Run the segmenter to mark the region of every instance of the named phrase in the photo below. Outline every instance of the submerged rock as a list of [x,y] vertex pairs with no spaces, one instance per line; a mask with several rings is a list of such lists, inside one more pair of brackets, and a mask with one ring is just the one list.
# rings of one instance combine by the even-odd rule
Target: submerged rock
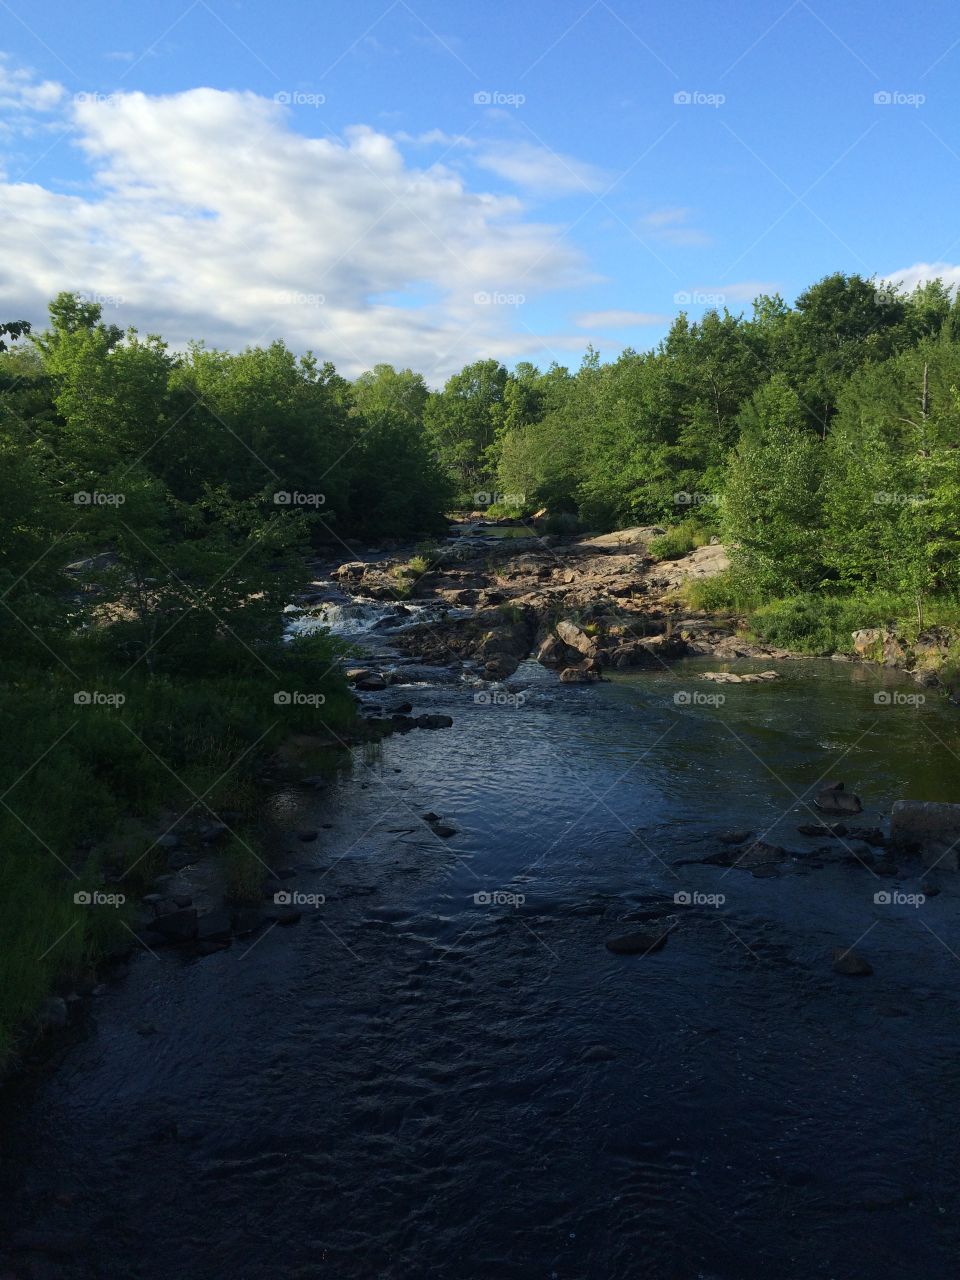
[[833,972],[847,976],[871,976],[874,972],[872,966],[858,953],[852,949],[842,948],[835,948],[833,955]]
[[606,939],[605,947],[614,954],[623,955],[632,955],[636,954],[645,955],[659,951],[665,946],[669,936],[670,929],[659,933],[638,931]]

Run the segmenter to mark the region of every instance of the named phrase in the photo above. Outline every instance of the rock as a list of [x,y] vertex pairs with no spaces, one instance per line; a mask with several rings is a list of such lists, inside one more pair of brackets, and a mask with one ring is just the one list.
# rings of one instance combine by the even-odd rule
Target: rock
[[184,942],[192,940],[197,937],[198,923],[198,914],[196,908],[191,907],[177,910],[158,916],[147,924],[147,929],[173,942]]
[[941,889],[939,885],[930,881],[923,881],[920,886],[920,891],[925,897],[930,898],[939,895]]
[[853,649],[855,654],[862,657],[877,650],[883,641],[885,633],[878,629],[870,628],[856,631],[852,634]]
[[623,955],[631,955],[635,954],[646,955],[661,950],[665,945],[669,936],[669,930],[658,933],[635,932],[606,939],[605,947],[614,954]]
[[442,838],[448,838],[456,834],[456,829],[441,822],[435,822],[430,824],[431,828],[435,835]]
[[815,805],[824,812],[834,814],[855,814],[862,811],[862,802],[858,796],[844,789],[844,783],[839,782],[820,791],[815,798]]
[[197,861],[197,854],[183,849],[179,849],[171,853],[167,859],[166,865],[169,870],[174,871],[180,871],[191,865]]
[[595,682],[598,678],[598,674],[594,671],[589,669],[585,666],[579,666],[575,667],[567,667],[560,672],[559,680],[563,683],[588,683]]
[[297,833],[297,837],[301,842],[308,843],[315,841],[318,837],[318,831],[314,830],[302,830]]
[[69,1014],[67,1002],[60,996],[51,996],[44,1000],[39,1009],[37,1014],[39,1025],[42,1031],[61,1029],[67,1025]]
[[748,830],[735,830],[726,832],[718,836],[719,842],[724,845],[733,846],[742,844],[749,839],[753,833]]
[[606,1045],[599,1044],[590,1047],[585,1050],[581,1056],[580,1061],[584,1063],[613,1061],[618,1055],[616,1050]]
[[833,972],[847,976],[870,976],[874,972],[871,965],[858,953],[851,949],[835,948],[833,955]]
[[550,667],[557,667],[568,666],[580,656],[577,650],[573,649],[563,641],[555,634],[550,634],[541,644],[537,654],[537,660],[543,665]]
[[783,847],[773,845],[761,840],[757,840],[747,845],[720,856],[731,866],[743,869],[751,869],[767,864],[775,864],[786,860],[789,855]]
[[387,688],[387,681],[380,675],[372,674],[364,677],[365,678],[355,680],[354,687],[361,691],[381,691]]
[[919,801],[896,801],[892,807],[890,844],[892,849],[901,854],[920,854],[924,866],[950,870],[960,870],[960,804]]
[[597,640],[574,622],[567,620],[561,620],[556,624],[555,631],[557,637],[564,644],[585,656],[592,657],[596,653],[597,645]]
[[429,811],[422,815],[423,820],[428,823],[440,822],[440,817],[441,816],[431,811]]
[[439,714],[426,714],[416,717],[415,723],[418,728],[434,730],[453,726],[453,718],[447,715]]

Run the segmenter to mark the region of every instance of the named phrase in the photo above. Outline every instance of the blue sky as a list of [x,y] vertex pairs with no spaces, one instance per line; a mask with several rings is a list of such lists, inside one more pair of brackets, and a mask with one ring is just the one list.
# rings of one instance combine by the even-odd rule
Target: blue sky
[[311,4],[294,0],[158,0],[147,5],[51,0],[18,12],[0,2],[0,204],[8,243],[0,267],[3,316],[42,319],[45,300],[59,287],[100,298],[110,318],[184,342],[193,336],[231,347],[282,336],[354,373],[380,359],[424,369],[433,384],[478,355],[575,364],[590,340],[609,358],[623,348],[653,345],[681,308],[695,315],[714,300],[738,311],[761,289],[793,298],[808,282],[837,269],[915,281],[933,274],[960,281],[958,78],[960,74],[960,9],[946,2],[740,3],[734,6],[563,0],[464,5],[436,0]]

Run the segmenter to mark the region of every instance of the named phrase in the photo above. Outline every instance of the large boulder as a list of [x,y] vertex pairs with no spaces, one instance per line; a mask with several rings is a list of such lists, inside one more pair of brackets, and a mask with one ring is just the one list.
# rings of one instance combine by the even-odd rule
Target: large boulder
[[556,625],[555,631],[558,638],[565,644],[585,656],[591,657],[595,655],[597,648],[596,639],[574,622],[567,620],[561,620]]
[[537,654],[537,660],[543,665],[550,667],[565,667],[579,660],[580,656],[579,652],[568,645],[555,634],[549,634],[541,644]]
[[874,654],[882,643],[886,633],[876,628],[868,628],[855,631],[852,635],[854,653],[861,657]]
[[891,812],[891,829],[890,846],[898,853],[920,855],[925,866],[935,866],[947,870],[960,870],[960,804],[940,802],[914,801],[896,801]]

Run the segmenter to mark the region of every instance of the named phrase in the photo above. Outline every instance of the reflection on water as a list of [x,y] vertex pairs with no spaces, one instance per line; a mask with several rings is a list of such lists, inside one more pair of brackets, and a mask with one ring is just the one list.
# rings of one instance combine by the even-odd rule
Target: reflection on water
[[[918,889],[919,868],[882,881],[828,845],[798,835],[819,782],[841,778],[864,798],[863,825],[878,825],[901,795],[959,801],[957,711],[932,697],[921,707],[876,702],[877,692],[918,688],[868,667],[816,661],[782,664],[771,684],[716,686],[698,678],[713,662],[699,659],[589,687],[563,686],[531,662],[509,684],[523,699],[478,701],[471,686],[416,687],[415,710],[451,713],[454,729],[398,736],[325,790],[287,792],[275,808],[279,851],[302,867],[295,884],[327,899],[298,925],[195,963],[143,955],[100,1002],[96,1027],[8,1122],[6,1215],[27,1210],[91,1238],[66,1274],[114,1278],[322,1276],[432,1280],[673,1277],[885,1277],[901,1266],[929,1278],[955,1275],[959,1127],[953,1107],[960,1020],[956,876],[938,876],[943,891],[919,908],[876,903],[877,889]],[[800,855],[771,879],[686,861],[716,851],[715,833],[744,826]],[[609,955],[604,939],[666,909],[678,926],[663,952],[646,958]],[[830,971],[833,947],[855,945],[871,959],[873,979],[841,979]],[[440,840],[422,819],[430,810],[457,830]],[[317,844],[299,845],[292,833],[305,826],[322,830]]]

